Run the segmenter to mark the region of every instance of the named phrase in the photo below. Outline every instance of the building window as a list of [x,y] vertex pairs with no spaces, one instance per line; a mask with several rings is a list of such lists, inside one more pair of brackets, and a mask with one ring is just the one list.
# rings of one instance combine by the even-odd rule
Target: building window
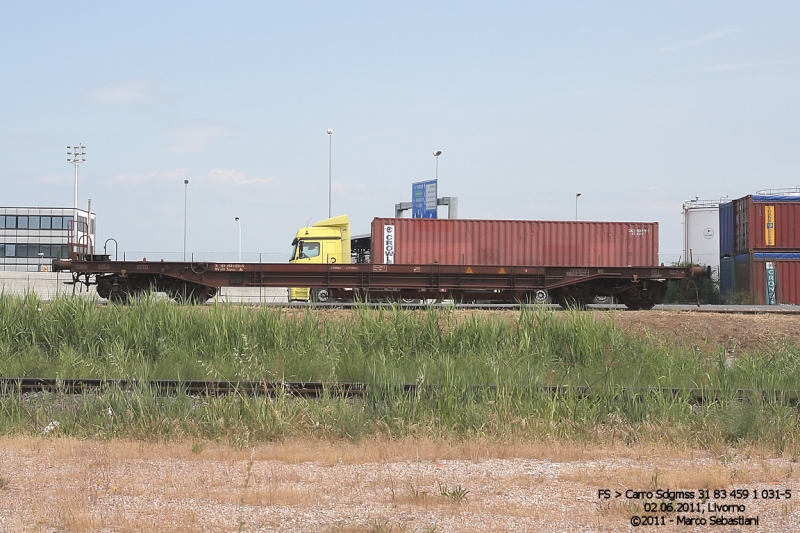
[[17,225],[18,229],[28,229],[29,224],[28,223],[28,217],[26,216],[18,216],[17,219]]
[[28,228],[31,229],[39,229],[40,216],[29,216],[28,219]]
[[12,244],[6,244],[5,247],[5,257],[15,257],[16,247],[16,245]]
[[51,217],[49,216],[41,216],[40,219],[40,228],[43,229],[51,229]]
[[17,225],[16,224],[16,216],[5,216],[5,228],[8,229],[16,229]]
[[63,218],[58,216],[53,216],[52,219],[51,229],[56,230],[61,230],[62,228],[62,222]]
[[43,244],[42,244],[38,247],[40,247],[39,252],[43,253],[43,256],[48,258],[52,257],[51,254],[51,245]]

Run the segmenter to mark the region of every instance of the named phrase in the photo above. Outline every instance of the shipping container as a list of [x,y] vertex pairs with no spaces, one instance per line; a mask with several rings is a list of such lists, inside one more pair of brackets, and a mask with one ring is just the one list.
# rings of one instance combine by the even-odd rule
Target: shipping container
[[752,303],[763,305],[780,304],[800,305],[800,253],[772,253],[757,252],[748,254],[740,254],[733,258],[721,258],[720,292],[730,301],[735,300],[743,303],[752,298]]
[[733,202],[728,202],[720,205],[719,210],[720,257],[724,257],[732,258],[734,254],[734,206]]
[[430,219],[375,218],[372,224],[372,261],[377,263],[416,264],[540,266],[568,266],[601,267],[658,266],[658,223],[500,220]]
[[800,251],[800,202],[800,196],[766,196],[750,195],[734,201],[734,250],[735,254],[762,252]]

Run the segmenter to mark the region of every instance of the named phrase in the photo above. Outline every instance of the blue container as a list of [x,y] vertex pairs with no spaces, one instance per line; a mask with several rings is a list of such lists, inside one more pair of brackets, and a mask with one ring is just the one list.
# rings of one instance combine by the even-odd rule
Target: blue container
[[720,257],[732,257],[734,252],[734,207],[733,202],[720,204],[719,209],[719,231],[720,253]]
[[734,257],[721,257],[720,262],[720,294],[723,296],[731,295],[735,293],[735,280]]

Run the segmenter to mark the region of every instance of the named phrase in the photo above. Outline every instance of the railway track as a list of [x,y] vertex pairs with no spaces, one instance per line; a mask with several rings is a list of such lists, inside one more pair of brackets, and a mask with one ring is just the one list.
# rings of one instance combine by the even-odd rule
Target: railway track
[[[337,303],[265,303],[240,301],[231,303],[242,305],[261,305],[279,307],[319,309],[350,309],[367,305],[373,308],[389,308],[399,306],[405,309],[453,308],[461,310],[475,309],[480,310],[520,310],[523,305],[516,303],[482,303],[470,304],[442,303],[431,304],[374,302],[368,303],[355,303],[351,302]],[[653,310],[685,311],[716,314],[765,314],[788,315],[800,315],[800,305],[787,305],[773,306],[761,305],[703,305],[699,306],[692,304],[663,304],[655,306]],[[617,304],[589,304],[584,310],[609,310],[628,311],[625,306]],[[545,304],[542,308],[554,310],[563,309],[555,304]],[[533,307],[527,303],[525,307]]]
[[[290,396],[306,398],[318,398],[329,396],[359,398],[371,393],[380,394],[391,391],[414,395],[437,390],[435,385],[402,384],[398,385],[374,385],[354,382],[334,383],[316,382],[212,381],[192,380],[188,381],[170,380],[137,381],[133,380],[38,378],[0,378],[0,395],[55,393],[75,395],[94,394],[113,389],[128,391],[145,390],[153,394],[166,396],[181,394],[207,397],[230,395],[275,397],[284,394]],[[530,394],[545,394],[555,397],[569,397],[588,398],[611,395],[621,399],[643,399],[656,395],[684,398],[693,404],[702,405],[726,400],[747,401],[767,401],[785,403],[796,406],[800,401],[800,390],[780,391],[741,389],[726,391],[711,389],[651,388],[621,388],[610,392],[594,386],[534,386],[529,389]],[[474,390],[495,391],[496,385],[474,386]]]

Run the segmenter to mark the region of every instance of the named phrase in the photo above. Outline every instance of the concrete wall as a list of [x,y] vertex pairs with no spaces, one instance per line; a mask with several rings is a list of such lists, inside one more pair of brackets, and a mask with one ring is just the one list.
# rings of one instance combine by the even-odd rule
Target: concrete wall
[[[72,280],[70,273],[0,271],[0,293],[23,296],[26,292],[34,292],[42,301],[48,301],[60,294],[65,295],[75,295],[99,299],[93,286],[88,289],[82,285],[67,285],[63,283]],[[214,300],[219,302],[246,303],[254,304],[263,303],[275,304],[288,302],[287,288],[222,288]]]

